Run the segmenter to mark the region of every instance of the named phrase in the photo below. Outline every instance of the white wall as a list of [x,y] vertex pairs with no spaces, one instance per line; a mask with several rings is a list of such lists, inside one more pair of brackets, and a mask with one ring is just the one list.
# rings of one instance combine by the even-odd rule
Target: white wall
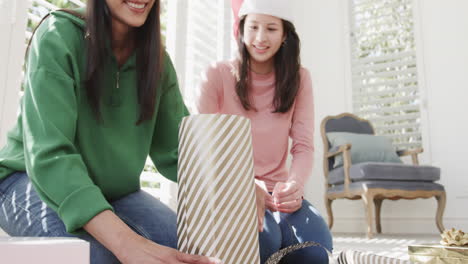
[[468,1],[462,0],[417,0],[416,2],[419,19],[420,42],[417,43],[423,52],[421,69],[424,73],[427,105],[428,126],[430,135],[431,155],[432,164],[442,167],[442,183],[446,186],[448,201],[445,217],[446,227],[454,226],[468,231],[468,210],[464,210],[468,201],[468,167],[464,166],[468,161],[468,142],[466,138],[468,130],[468,119],[466,105],[468,98],[468,35],[465,31],[468,27]]
[[0,67],[0,147],[4,145],[7,131],[12,127],[16,119],[18,106],[20,82],[21,82],[21,69],[24,56],[24,48],[27,9],[30,3],[26,0],[0,0],[0,56],[1,60]]
[[[320,121],[328,115],[334,115],[349,110],[347,83],[347,39],[345,31],[345,18],[343,12],[342,0],[329,0],[325,1],[317,0],[296,0],[295,23],[301,39],[301,45],[302,63],[311,73],[313,84],[315,104],[315,154],[313,174],[306,187],[306,198],[318,208],[325,218],[326,214],[324,203],[325,188],[322,163],[323,146],[320,134]],[[360,208],[353,209],[343,212],[345,201],[334,203],[336,221],[343,216],[357,216],[357,212],[361,212]]]
[[[468,162],[468,141],[463,138],[468,131],[468,118],[464,107],[468,98],[467,80],[463,77],[468,76],[468,35],[465,30],[468,26],[468,1],[462,0],[415,0],[415,14],[419,60],[420,85],[423,96],[423,124],[425,149],[429,150],[422,158],[422,163],[431,163],[442,168],[442,183],[446,186],[448,197],[444,220],[446,228],[454,226],[468,231],[468,211],[465,204],[468,200],[468,168],[462,165]],[[349,78],[349,42],[347,28],[347,1],[339,0],[297,0],[295,5],[296,25],[302,41],[302,63],[311,71],[315,95],[316,127],[315,138],[316,150],[314,172],[308,184],[306,197],[326,216],[324,201],[324,186],[322,160],[323,148],[320,132],[320,122],[326,115],[332,115],[351,110],[350,99],[351,94]],[[435,219],[436,199],[424,200],[419,199],[410,201],[402,200],[394,202],[387,200],[383,203],[382,214],[382,229],[388,233],[436,233]],[[336,200],[333,204],[335,223],[333,231],[348,232],[365,232],[365,224],[363,201]]]

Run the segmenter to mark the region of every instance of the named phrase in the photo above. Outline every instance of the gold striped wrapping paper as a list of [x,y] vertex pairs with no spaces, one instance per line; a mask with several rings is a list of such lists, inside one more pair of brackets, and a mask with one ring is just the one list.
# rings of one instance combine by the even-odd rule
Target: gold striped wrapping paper
[[349,250],[345,250],[340,253],[336,263],[341,264],[413,264],[412,262],[405,260],[389,257],[377,255],[368,252],[364,252]]
[[179,189],[177,214],[178,230],[178,248],[183,252],[219,258],[225,264],[260,264],[257,224],[253,159],[250,121],[243,117],[231,115],[204,114],[186,117],[182,121],[179,132],[179,154],[178,175]]
[[429,264],[461,264],[468,263],[468,247],[451,246],[433,245],[408,245],[408,251],[410,258],[414,263]]

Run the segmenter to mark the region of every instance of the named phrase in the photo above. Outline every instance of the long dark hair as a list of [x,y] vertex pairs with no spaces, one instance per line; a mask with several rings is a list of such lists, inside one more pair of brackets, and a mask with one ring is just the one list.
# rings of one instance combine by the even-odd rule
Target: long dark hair
[[[137,67],[137,86],[138,102],[140,106],[140,113],[136,125],[152,118],[155,110],[156,90],[161,77],[162,69],[163,50],[161,38],[160,23],[160,0],[155,0],[154,6],[148,15],[147,19],[141,27],[135,29],[135,43]],[[102,83],[104,71],[103,66],[111,51],[106,46],[106,42],[112,37],[111,16],[105,0],[87,0],[86,28],[86,42],[87,46],[86,75],[85,85],[88,100],[94,113],[99,121],[102,121],[100,109],[100,104],[102,92]]]
[[[283,27],[284,31],[285,41],[274,56],[274,65],[276,82],[275,85],[275,93],[272,104],[274,108],[273,113],[286,113],[291,109],[299,89],[300,81],[300,40],[293,24],[287,20],[282,20]],[[246,47],[243,42],[244,32],[244,27],[246,16],[241,18],[239,25],[238,45],[239,59],[239,65],[237,75],[236,92],[244,109],[247,110],[255,110],[251,103],[249,87],[251,83],[250,72],[250,56]]]

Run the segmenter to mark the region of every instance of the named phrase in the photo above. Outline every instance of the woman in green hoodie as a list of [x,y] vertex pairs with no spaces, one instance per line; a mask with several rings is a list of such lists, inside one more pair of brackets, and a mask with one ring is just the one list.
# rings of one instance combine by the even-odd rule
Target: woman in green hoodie
[[180,94],[174,68],[161,43],[159,10],[161,3],[157,0],[88,0],[87,10],[77,10],[78,16],[62,11],[55,11],[41,24],[35,33],[29,48],[22,109],[15,127],[8,135],[7,144],[0,151],[0,227],[11,236],[61,237],[74,236],[90,241],[91,263],[217,263],[207,257],[185,254],[176,250],[176,215],[155,198],[140,190],[139,176],[149,155],[161,173],[173,181],[177,181],[177,134],[179,121],[188,114]]

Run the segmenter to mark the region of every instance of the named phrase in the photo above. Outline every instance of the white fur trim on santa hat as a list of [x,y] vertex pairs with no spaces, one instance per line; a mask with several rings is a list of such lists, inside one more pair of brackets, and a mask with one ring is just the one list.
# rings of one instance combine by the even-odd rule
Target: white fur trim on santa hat
[[244,1],[239,12],[239,17],[249,14],[264,14],[274,16],[288,21],[294,23],[293,15],[292,13],[291,4],[292,0],[244,0]]

